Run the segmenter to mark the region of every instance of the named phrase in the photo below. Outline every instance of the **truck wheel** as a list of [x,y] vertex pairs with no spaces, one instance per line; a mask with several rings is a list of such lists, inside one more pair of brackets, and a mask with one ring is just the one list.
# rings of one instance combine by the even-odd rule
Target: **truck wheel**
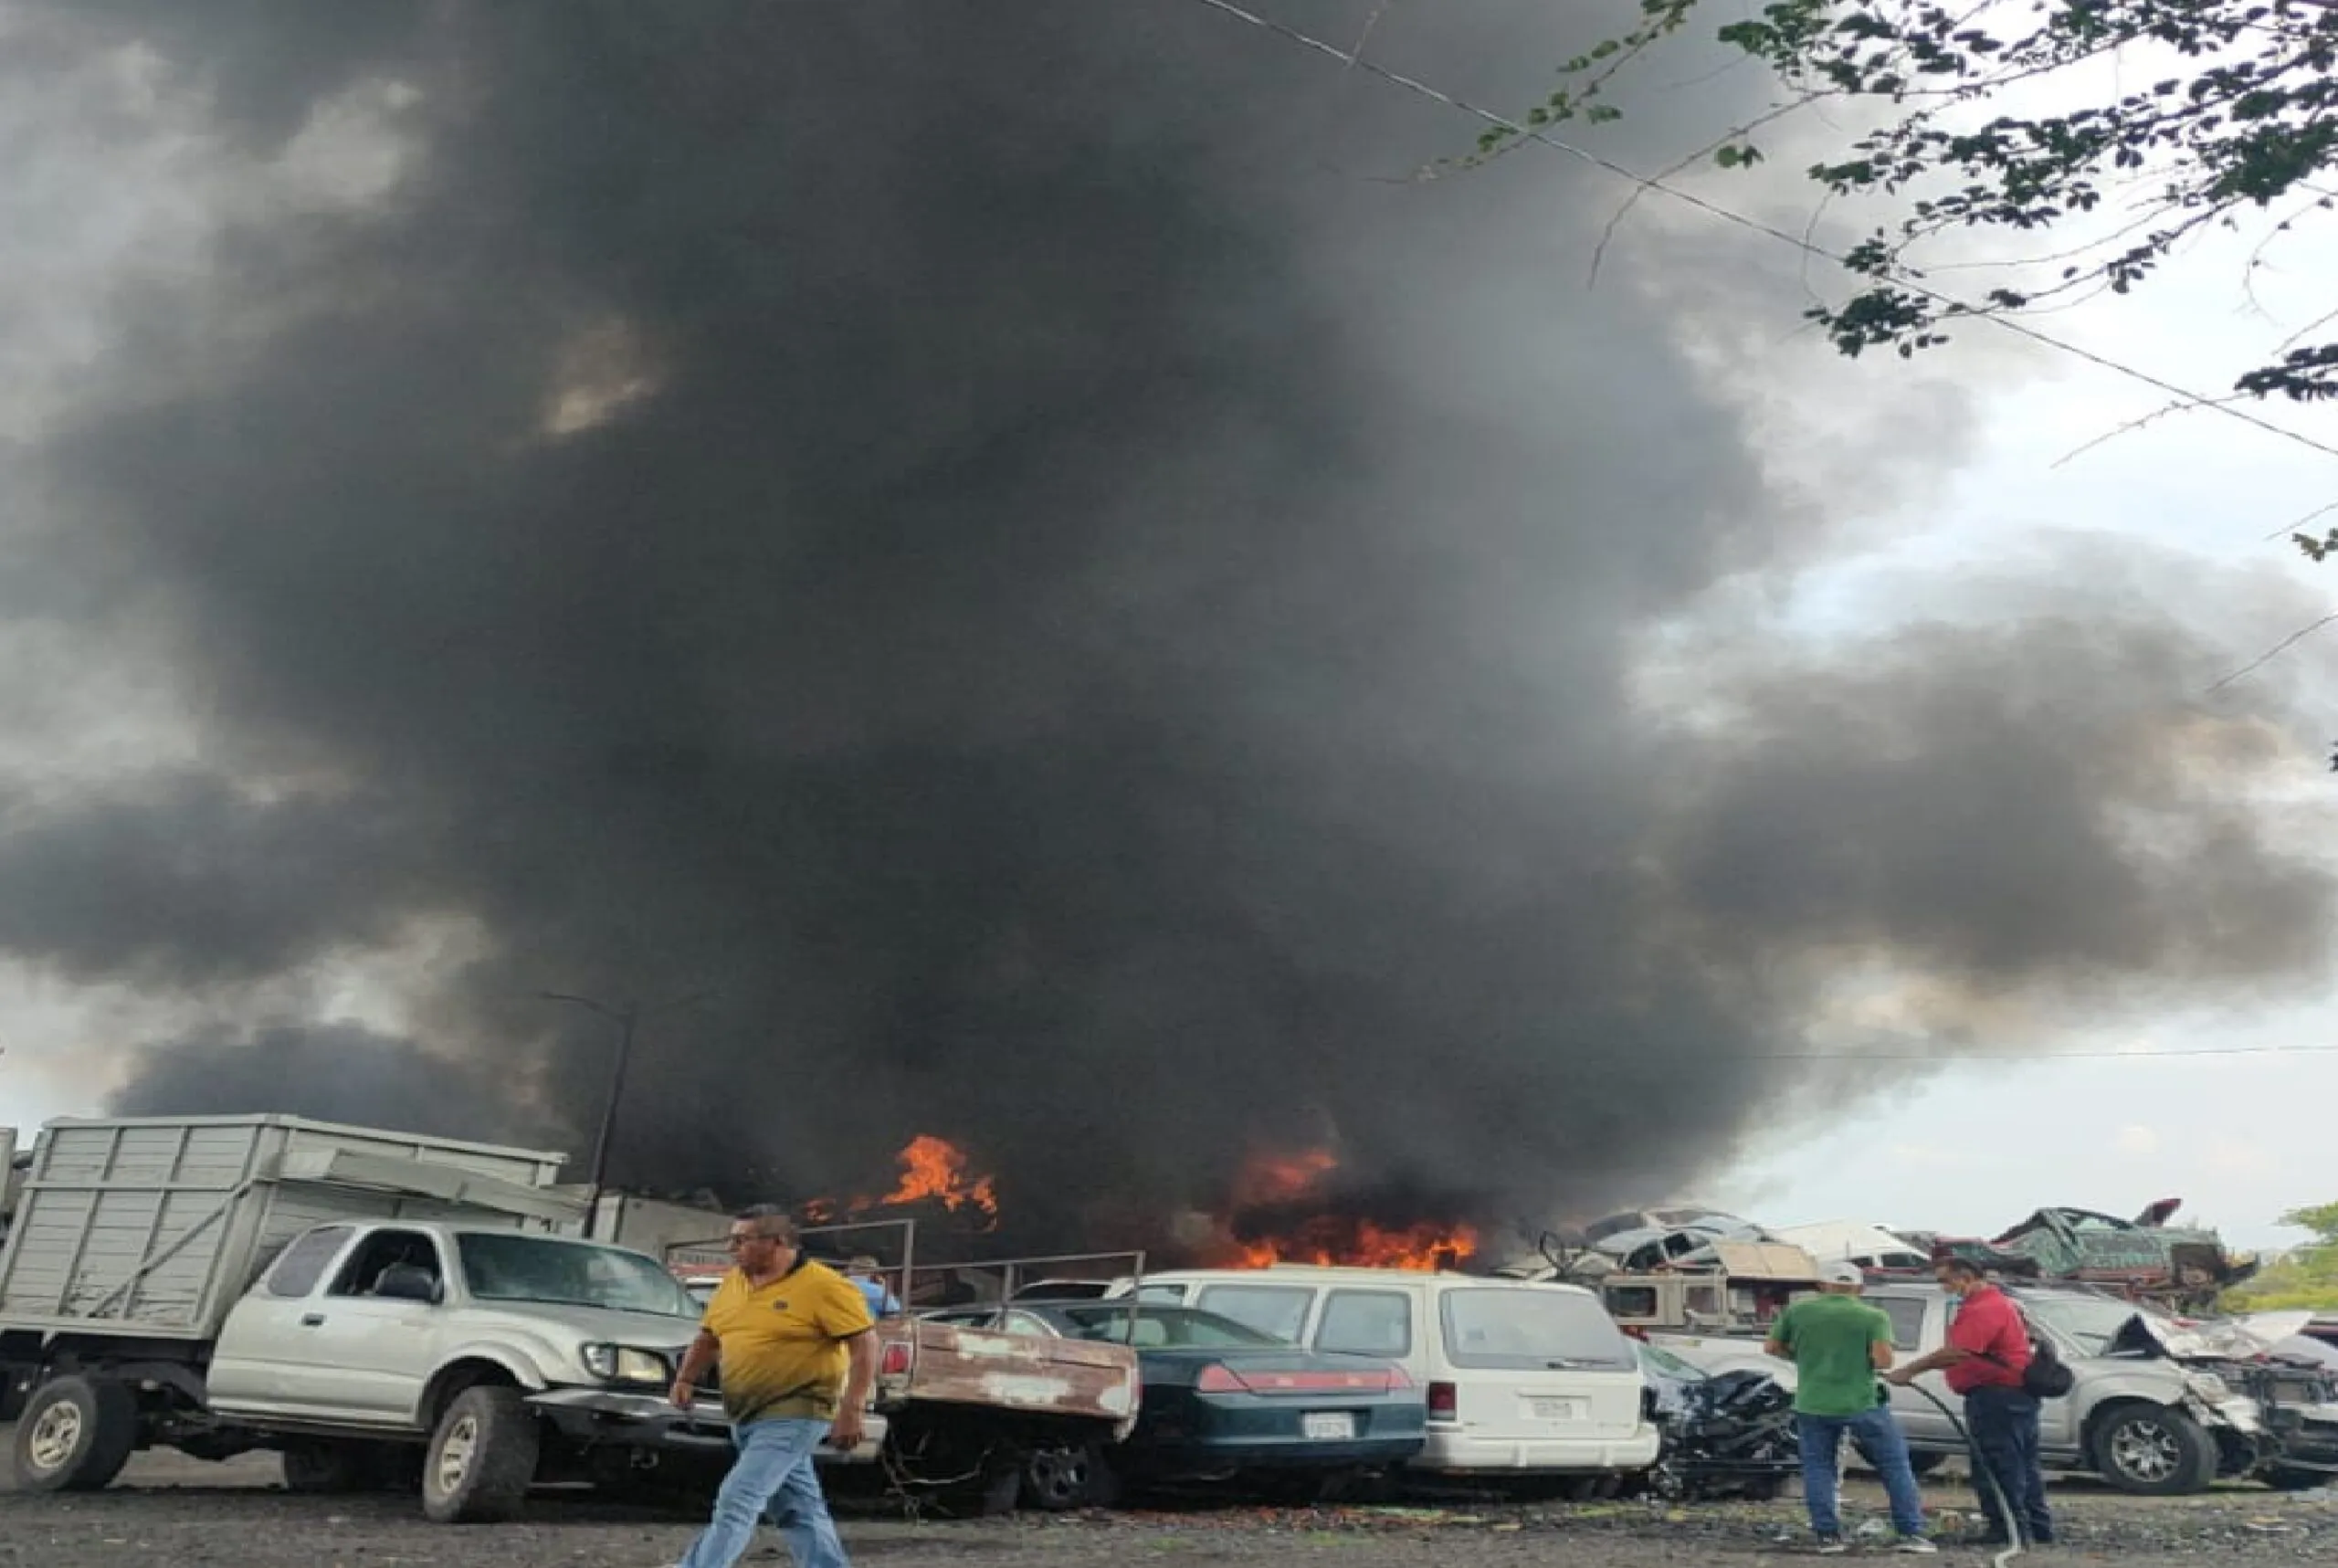
[[502,1522],[518,1515],[537,1470],[542,1434],[519,1389],[483,1384],[466,1390],[450,1404],[434,1431],[426,1457],[421,1489],[426,1517],[441,1523]]
[[1944,1453],[1918,1451],[1910,1453],[1911,1468],[1913,1473],[1920,1477],[1931,1474],[1944,1463],[1947,1457]]
[[45,1382],[27,1402],[17,1425],[14,1468],[17,1484],[28,1492],[91,1491],[104,1488],[118,1475],[136,1447],[140,1429],[135,1397],[121,1384],[101,1378],[68,1375]]
[[2098,1473],[2115,1489],[2133,1494],[2158,1496],[2191,1494],[2207,1489],[2216,1477],[2219,1457],[2212,1437],[2199,1424],[2180,1411],[2148,1404],[2133,1404],[2115,1410],[2098,1429],[2093,1447]]
[[289,1492],[311,1495],[348,1493],[370,1489],[374,1480],[374,1455],[370,1445],[329,1439],[306,1439],[286,1444],[280,1455],[284,1484]]

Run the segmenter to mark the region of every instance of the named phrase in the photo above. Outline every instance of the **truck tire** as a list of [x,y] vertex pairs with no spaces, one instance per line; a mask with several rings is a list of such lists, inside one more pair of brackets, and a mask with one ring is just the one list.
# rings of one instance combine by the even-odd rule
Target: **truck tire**
[[1945,1462],[1947,1456],[1943,1453],[1936,1451],[1911,1452],[1910,1458],[1911,1471],[1919,1477],[1929,1475],[1938,1468]]
[[537,1470],[542,1433],[520,1390],[506,1386],[479,1384],[464,1391],[448,1406],[430,1439],[424,1466],[421,1489],[425,1516],[439,1523],[483,1523],[506,1521],[518,1516]]
[[135,1398],[127,1387],[105,1378],[68,1375],[51,1379],[37,1389],[26,1405],[17,1425],[13,1468],[18,1487],[30,1492],[95,1491],[112,1482],[138,1445],[139,1419]]
[[288,1443],[280,1452],[284,1485],[289,1492],[314,1495],[351,1493],[374,1489],[377,1457],[373,1444],[334,1439],[301,1439]]
[[2115,1489],[2136,1495],[2157,1496],[2186,1495],[2207,1490],[2216,1478],[2219,1458],[2215,1441],[2203,1426],[2181,1411],[2143,1402],[2116,1407],[2098,1426],[2091,1447],[2098,1475]]

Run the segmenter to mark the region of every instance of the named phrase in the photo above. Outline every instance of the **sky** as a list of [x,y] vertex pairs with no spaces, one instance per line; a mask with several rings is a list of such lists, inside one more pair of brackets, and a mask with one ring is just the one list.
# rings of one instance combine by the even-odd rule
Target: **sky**
[[[1968,327],[1954,348],[1890,374],[1841,364],[1798,328],[1798,259],[1754,260],[1707,218],[1650,198],[1619,226],[1603,295],[1579,281],[1479,275],[1484,317],[1532,297],[1606,310],[1634,277],[1670,310],[1680,348],[1768,438],[1769,479],[1829,496],[1830,523],[1760,569],[1722,580],[1646,638],[1651,700],[1693,707],[1668,650],[1847,647],[1933,616],[1965,620],[2178,604],[2214,629],[2213,650],[2182,673],[2200,689],[2318,615],[2330,574],[2271,533],[2338,496],[2338,462],[2210,411],[2192,410],[2073,452],[2160,407],[2164,396],[2061,353]],[[1991,1232],[2050,1202],[2129,1213],[2169,1195],[2245,1246],[2280,1246],[2280,1212],[2333,1197],[2338,1173],[2315,1169],[2308,1114],[2338,1089],[2338,995],[2256,994],[2201,1006],[2122,974],[2108,991],[2057,996],[1948,984],[1906,969],[1878,977],[1788,1046],[1904,1037],[1940,1060],[1869,1078],[1814,1075],[1711,1163],[1693,1195],[1775,1224],[1851,1217],[1963,1232]],[[418,150],[401,140],[399,89],[373,83],[335,100],[256,175],[212,127],[176,106],[158,62],[132,52],[89,64],[54,97],[0,94],[0,134],[91,146],[0,174],[0,233],[42,237],[0,249],[0,506],[39,501],[7,443],[31,447],[122,348],[118,300],[214,266],[228,223],[363,211],[393,191]],[[490,931],[442,911],[384,927],[219,995],[142,983],[140,967],[0,963],[0,1125],[95,1112],[127,1071],[125,1043],[187,1039],[265,1014],[354,1021],[384,1039],[427,1032],[436,1018],[425,978],[458,970],[491,948]],[[16,584],[0,697],[0,766],[55,796],[139,769],[205,766],[223,757],[228,694],[126,675],[24,606],[87,586],[69,578]],[[2315,280],[2338,276],[2338,244],[2303,233],[2275,252],[2251,302],[2238,283],[2254,238],[2211,237],[2167,277],[2128,300],[2100,300],[2041,322],[2065,340],[2184,385],[2215,394],[2274,341],[2328,308]],[[2252,797],[2310,847],[2329,826],[2317,760],[2287,753],[2217,785]],[[1807,216],[1807,195],[1788,177],[1806,131],[1784,132],[1770,172],[1748,180],[1704,172],[1683,182],[1793,229]],[[2248,679],[2296,709],[2337,696],[2338,629]],[[146,133],[114,145],[55,107],[78,90],[155,117]],[[1438,331],[1472,325],[1467,304],[1389,327],[1384,351],[1437,363]],[[2250,411],[2338,443],[2327,416],[2253,404]],[[1400,65],[1431,48],[1399,16],[1385,38]],[[1499,174],[1515,202],[1531,204],[1543,174],[1511,163]],[[1372,299],[1371,256],[1321,275]],[[1280,47],[1229,29],[1228,52]],[[1699,268],[1722,268],[1727,287],[1697,293]],[[1568,228],[1564,259],[1587,264],[1583,236]],[[1983,1029],[1988,1060],[1954,1058]],[[2152,1052],[2215,1050],[2230,1058],[2152,1058]],[[173,865],[187,845],[161,842],[152,853]],[[1325,63],[1294,56],[1292,81]]]

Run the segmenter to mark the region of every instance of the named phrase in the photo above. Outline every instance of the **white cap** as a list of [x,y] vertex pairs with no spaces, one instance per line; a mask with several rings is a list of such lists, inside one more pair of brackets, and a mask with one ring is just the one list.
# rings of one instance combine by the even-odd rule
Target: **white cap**
[[1820,1282],[1830,1285],[1860,1287],[1866,1282],[1864,1273],[1857,1265],[1847,1260],[1824,1263],[1817,1270]]

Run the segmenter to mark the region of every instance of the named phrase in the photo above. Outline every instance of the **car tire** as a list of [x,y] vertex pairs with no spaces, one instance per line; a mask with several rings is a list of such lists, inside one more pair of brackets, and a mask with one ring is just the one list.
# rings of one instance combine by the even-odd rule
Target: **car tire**
[[26,1402],[17,1422],[14,1457],[15,1479],[21,1489],[37,1492],[71,1492],[100,1490],[117,1477],[137,1447],[140,1421],[134,1394],[120,1384],[105,1378],[66,1375],[44,1382]]
[[520,1391],[504,1385],[477,1385],[464,1391],[448,1405],[433,1432],[423,1468],[421,1492],[426,1517],[441,1523],[507,1522],[519,1515],[536,1472],[541,1450],[541,1432]]
[[2116,1408],[2098,1426],[2091,1447],[2097,1473],[2114,1489],[2134,1495],[2155,1496],[2188,1495],[2206,1490],[2216,1479],[2219,1458],[2214,1439],[2199,1423],[2182,1412],[2160,1405],[2136,1403]]
[[1090,1442],[1050,1442],[1033,1448],[1022,1467],[1020,1494],[1023,1505],[1046,1513],[1110,1506],[1118,1489],[1101,1445]]

